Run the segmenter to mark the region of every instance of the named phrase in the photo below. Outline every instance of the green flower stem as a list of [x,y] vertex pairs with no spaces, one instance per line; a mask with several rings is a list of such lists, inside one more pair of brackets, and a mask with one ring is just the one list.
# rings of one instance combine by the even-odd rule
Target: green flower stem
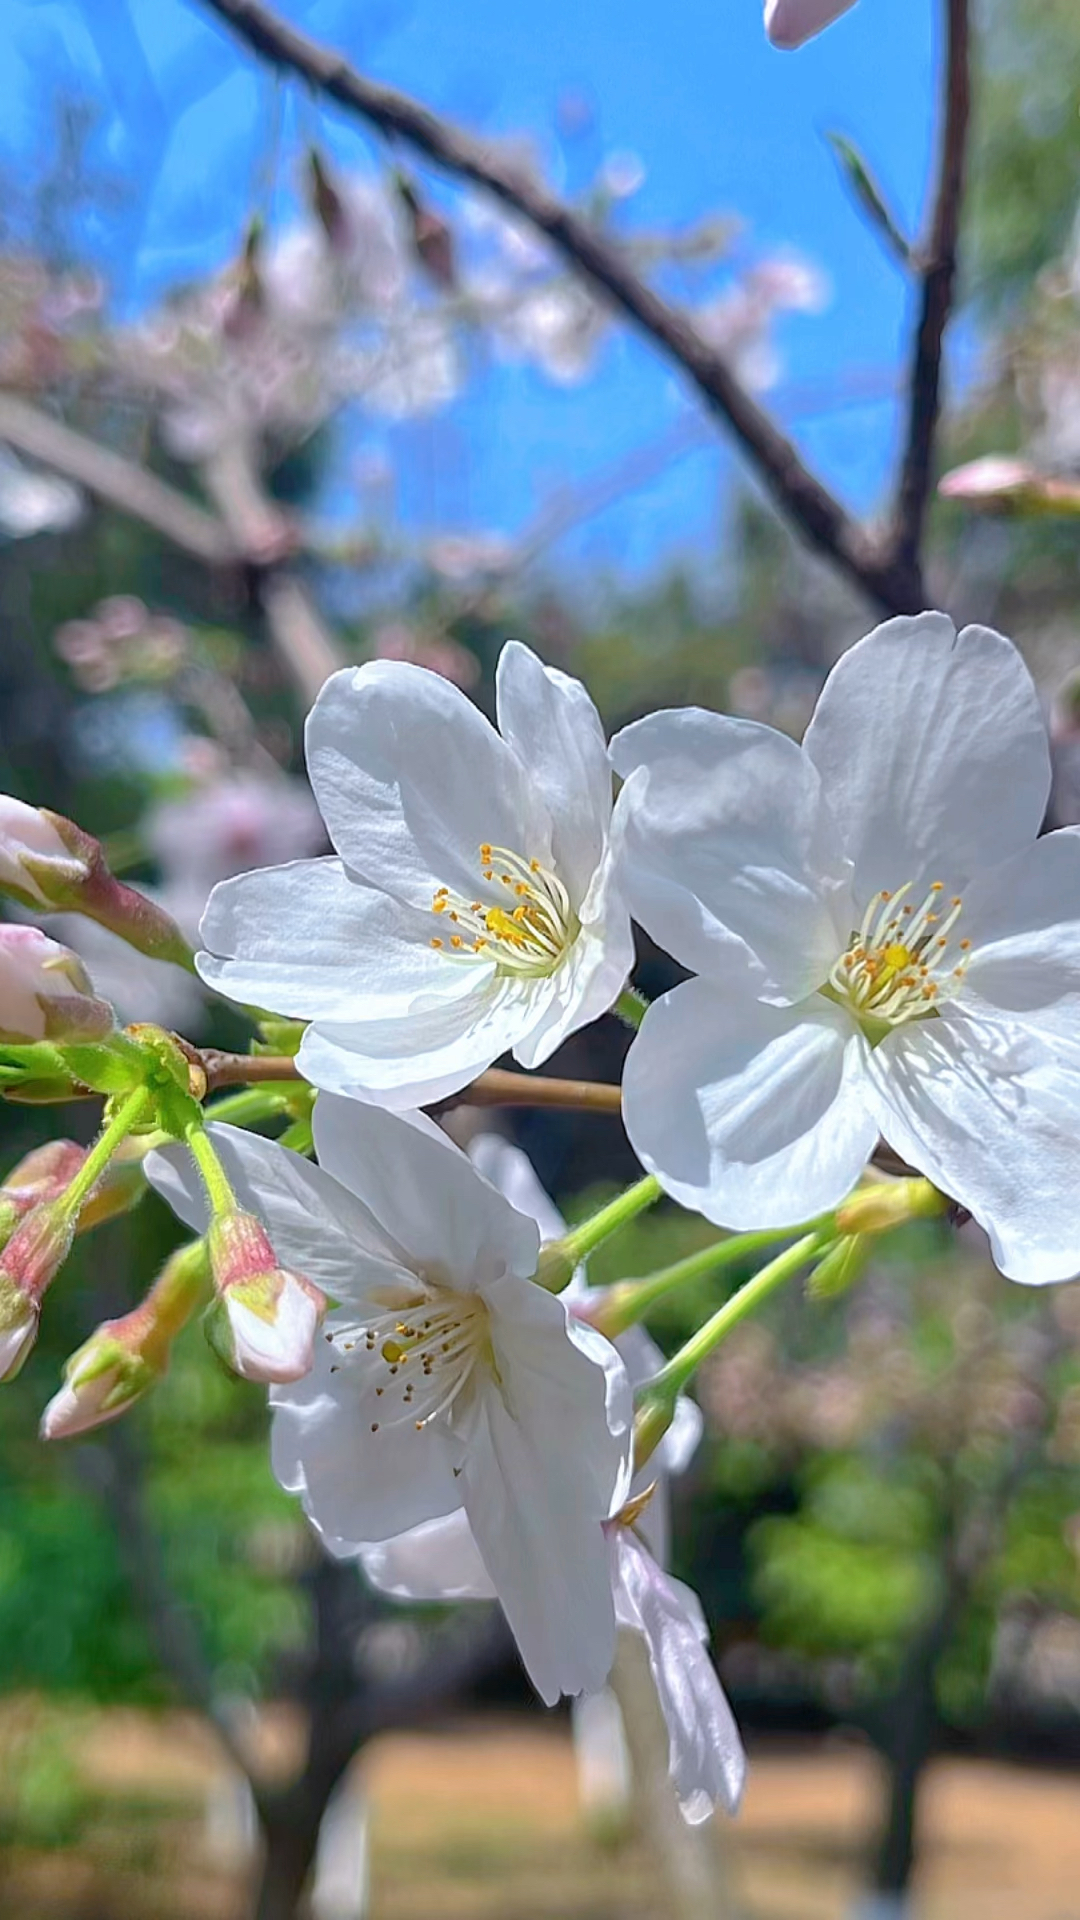
[[824,1252],[836,1237],[835,1230],[815,1228],[779,1254],[717,1310],[642,1390],[642,1400],[662,1399],[673,1401],[699,1367],[737,1326],[818,1254]]
[[136,1087],[122,1100],[113,1116],[89,1151],[85,1160],[60,1199],[65,1212],[76,1218],[89,1194],[108,1166],[117,1149],[138,1124],[152,1103],[153,1095],[147,1086]]
[[204,1185],[212,1217],[216,1218],[236,1210],[237,1206],[235,1195],[201,1118],[199,1123],[190,1125],[185,1137]]
[[[619,1282],[606,1290],[593,1320],[608,1339],[614,1339],[644,1317],[655,1303],[685,1283],[720,1272],[776,1245],[777,1241],[790,1240],[792,1228],[753,1231],[728,1236],[645,1278]],[[811,1225],[811,1231],[822,1231],[831,1220],[827,1215],[822,1221]]]
[[575,1269],[599,1244],[657,1200],[661,1194],[659,1182],[651,1174],[633,1185],[560,1239],[541,1247],[536,1278],[539,1284],[553,1292],[562,1291],[569,1283]]
[[278,1117],[288,1112],[288,1096],[277,1090],[272,1084],[251,1086],[216,1102],[204,1110],[208,1122],[222,1122],[245,1127]]
[[640,1028],[649,1004],[645,997],[632,987],[627,987],[620,994],[613,1009],[618,1018],[635,1031]]

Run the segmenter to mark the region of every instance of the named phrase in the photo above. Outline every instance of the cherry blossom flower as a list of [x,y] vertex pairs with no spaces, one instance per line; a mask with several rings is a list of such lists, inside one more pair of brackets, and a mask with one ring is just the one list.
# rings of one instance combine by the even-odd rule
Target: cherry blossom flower
[[312,785],[338,858],[296,863],[245,876],[214,890],[201,930],[207,951],[197,961],[203,978],[227,996],[312,1021],[298,1057],[301,1070],[317,1086],[395,1107],[422,1105],[458,1090],[509,1048],[526,1068],[541,1064],[568,1034],[610,1008],[624,985],[634,956],[628,914],[616,884],[610,837],[612,781],[600,720],[583,687],[515,642],[502,651],[497,677],[498,732],[441,676],[404,663],[377,661],[330,677],[307,723],[307,759]]
[[1035,689],[1017,650],[997,633],[927,614],[887,622],[844,655],[827,680],[802,747],[769,728],[696,710],[656,714],[628,728],[612,743],[612,760],[626,780],[619,802],[627,890],[635,917],[697,976],[651,1007],[629,1056],[624,1084],[625,1121],[639,1156],[677,1199],[729,1227],[796,1224],[836,1205],[860,1176],[879,1135],[986,1227],[1000,1269],[1022,1282],[1061,1280],[1080,1268],[1080,1216],[1074,1198],[1080,1176],[1080,835],[1070,828],[1037,839],[1051,782],[1047,735]]
[[[330,1551],[343,1555],[462,1506],[533,1681],[544,1700],[602,1685],[613,1657],[615,1622],[602,1520],[626,1496],[631,1406],[626,1376],[609,1343],[570,1316],[564,1303],[534,1283],[540,1235],[534,1222],[516,1211],[429,1121],[323,1095],[314,1112],[317,1167],[274,1143],[224,1126],[210,1129],[240,1205],[263,1220],[281,1262],[300,1269],[334,1299],[312,1373],[295,1385],[274,1388],[273,1465],[282,1484],[299,1495]],[[149,1156],[148,1175],[188,1224],[205,1227],[206,1206],[185,1152],[175,1147]]]
[[[708,1630],[696,1595],[662,1569],[667,1555],[667,1475],[685,1470],[701,1436],[701,1414],[692,1401],[680,1396],[673,1423],[633,1485],[629,1501],[603,1524],[616,1617],[619,1626],[643,1635],[655,1686],[668,1729],[670,1774],[685,1818],[696,1825],[721,1805],[734,1814],[741,1798],[746,1763],[737,1727],[708,1653]],[[358,1555],[370,1580],[398,1599],[456,1601],[496,1596],[463,1507],[455,1513],[421,1524],[385,1541],[362,1545]],[[470,1157],[518,1207],[534,1216],[545,1238],[555,1238],[564,1225],[523,1152],[495,1135],[479,1135],[469,1146]],[[663,1356],[644,1330],[636,1326],[620,1337],[616,1345],[632,1384],[640,1385],[658,1370]],[[590,1292],[578,1275],[564,1296],[581,1315],[603,1300],[603,1290]]]
[[787,50],[798,48],[831,24],[855,4],[855,0],[765,0],[765,27],[769,38],[774,46]]

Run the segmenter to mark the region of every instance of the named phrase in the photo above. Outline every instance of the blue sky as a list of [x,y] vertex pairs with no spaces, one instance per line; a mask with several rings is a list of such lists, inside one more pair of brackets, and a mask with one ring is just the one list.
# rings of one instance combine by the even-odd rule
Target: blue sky
[[[867,374],[884,390],[902,362],[909,316],[904,282],[846,199],[823,133],[835,128],[857,141],[903,219],[913,226],[924,194],[935,97],[935,0],[867,0],[800,54],[778,54],[765,42],[757,0],[551,0],[321,0],[283,0],[281,11],[382,77],[491,134],[526,130],[541,136],[556,176],[571,188],[588,178],[605,151],[632,150],[646,169],[633,216],[647,226],[679,225],[716,209],[741,215],[750,252],[795,246],[826,269],[833,293],[824,315],[790,317],[780,334],[786,372],[773,402],[831,483],[862,510],[880,498],[894,444],[895,410],[887,398],[852,406],[829,401]],[[0,117],[15,158],[37,139],[43,78],[107,85],[114,115],[104,131],[112,164],[138,179],[149,140],[161,142],[160,163],[139,234],[128,227],[114,239],[129,299],[136,304],[177,278],[210,269],[233,255],[246,216],[269,182],[286,212],[297,146],[314,135],[349,165],[379,152],[354,126],[293,90],[286,95],[231,44],[193,0],[70,0],[4,0],[6,57],[0,64]],[[620,332],[590,383],[567,394],[522,369],[499,369],[443,417],[397,430],[391,438],[405,518],[423,527],[521,529],[560,486],[588,481],[671,429],[688,407],[679,381],[648,347]],[[575,533],[563,549],[566,559],[637,574],[676,552],[701,559],[712,553],[731,457],[721,440],[675,465]],[[589,103],[585,127],[561,136],[567,99]],[[151,84],[188,110],[161,114]]]

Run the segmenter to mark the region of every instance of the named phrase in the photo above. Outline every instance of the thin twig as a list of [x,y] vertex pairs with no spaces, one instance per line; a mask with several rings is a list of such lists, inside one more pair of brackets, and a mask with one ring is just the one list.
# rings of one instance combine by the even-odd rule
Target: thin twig
[[953,304],[971,101],[969,0],[945,0],[946,46],[940,159],[929,239],[919,251],[921,304],[910,369],[907,436],[896,500],[891,546],[898,561],[917,570],[932,475],[933,452],[940,409],[943,341]]
[[[483,1073],[460,1093],[438,1103],[440,1111],[459,1104],[551,1108],[614,1114],[620,1111],[621,1094],[618,1085],[493,1069]],[[191,1050],[204,1068],[207,1095],[232,1087],[302,1081],[295,1057],[233,1054],[213,1049]]]
[[808,538],[871,598],[891,612],[918,610],[922,587],[917,570],[880,551],[866,532],[804,463],[794,445],[738,381],[724,355],[706,341],[687,314],[670,304],[638,275],[625,249],[563,203],[546,184],[532,177],[509,155],[469,134],[401,92],[373,82],[352,68],[343,56],[302,34],[257,0],[201,0],[208,11],[237,34],[255,54],[296,75],[391,138],[402,138],[446,171],[485,190],[545,234],[559,252],[677,364],[697,388],[711,411],[725,420],[781,508]]
[[208,565],[237,564],[244,556],[224,523],[145,468],[10,393],[0,392],[0,440],[76,483],[119,512],[154,529],[175,546]]

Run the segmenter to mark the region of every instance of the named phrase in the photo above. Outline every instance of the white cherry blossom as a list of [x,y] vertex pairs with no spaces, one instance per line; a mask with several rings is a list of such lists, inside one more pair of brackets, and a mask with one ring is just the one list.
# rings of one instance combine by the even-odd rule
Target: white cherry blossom
[[855,4],[855,0],[766,0],[764,17],[766,32],[773,45],[785,50],[798,48],[831,24]]
[[634,956],[628,913],[615,881],[611,844],[612,780],[600,719],[582,685],[512,642],[501,653],[497,677],[497,732],[462,693],[435,673],[402,662],[376,661],[331,676],[308,719],[306,756],[312,785],[337,856],[252,873],[216,888],[203,921],[200,973],[223,994],[312,1022],[298,1058],[302,1072],[319,1087],[395,1107],[421,1106],[460,1089],[508,1048],[525,1068],[539,1065],[571,1032],[611,1007],[625,983]]
[[[629,1470],[630,1392],[624,1371],[607,1341],[569,1316],[565,1305],[534,1282],[539,1241],[536,1223],[516,1211],[429,1121],[323,1095],[314,1110],[318,1167],[272,1142],[224,1126],[210,1130],[240,1205],[263,1220],[281,1263],[300,1269],[333,1299],[313,1370],[302,1382],[274,1388],[273,1465],[284,1486],[297,1493],[330,1550],[341,1555],[462,1507],[534,1683],[545,1701],[602,1685],[613,1657],[615,1622],[602,1520],[625,1496]],[[148,1175],[189,1225],[205,1228],[206,1206],[186,1152],[176,1147],[149,1156]]]
[[879,1135],[982,1223],[1003,1272],[1027,1283],[1065,1279],[1080,1267],[1080,835],[1070,828],[1038,839],[1051,781],[1047,736],[1035,689],[1017,650],[998,634],[931,614],[887,622],[844,655],[827,680],[802,746],[766,727],[697,710],[652,715],[616,737],[611,756],[626,781],[619,802],[627,887],[634,916],[696,977],[651,1007],[630,1053],[623,1087],[626,1124],[639,1156],[676,1198],[729,1228],[794,1224],[835,1206],[858,1179]]
[[[702,1422],[697,1406],[685,1396],[679,1398],[673,1423],[633,1485],[629,1502],[603,1524],[617,1624],[643,1636],[653,1678],[669,1734],[669,1769],[685,1819],[696,1825],[720,1805],[733,1814],[741,1797],[747,1764],[735,1722],[708,1653],[708,1629],[695,1593],[665,1572],[668,1527],[666,1477],[685,1470],[701,1436]],[[495,1597],[495,1591],[476,1543],[465,1507],[358,1550],[360,1559],[373,1584],[398,1599],[454,1601]],[[470,1157],[519,1208],[533,1214],[545,1238],[558,1236],[564,1225],[524,1154],[496,1135],[479,1135],[470,1145]],[[640,1385],[659,1369],[663,1356],[644,1330],[636,1326],[620,1337],[616,1344],[632,1385]],[[583,1313],[604,1298],[577,1278],[563,1298]]]

